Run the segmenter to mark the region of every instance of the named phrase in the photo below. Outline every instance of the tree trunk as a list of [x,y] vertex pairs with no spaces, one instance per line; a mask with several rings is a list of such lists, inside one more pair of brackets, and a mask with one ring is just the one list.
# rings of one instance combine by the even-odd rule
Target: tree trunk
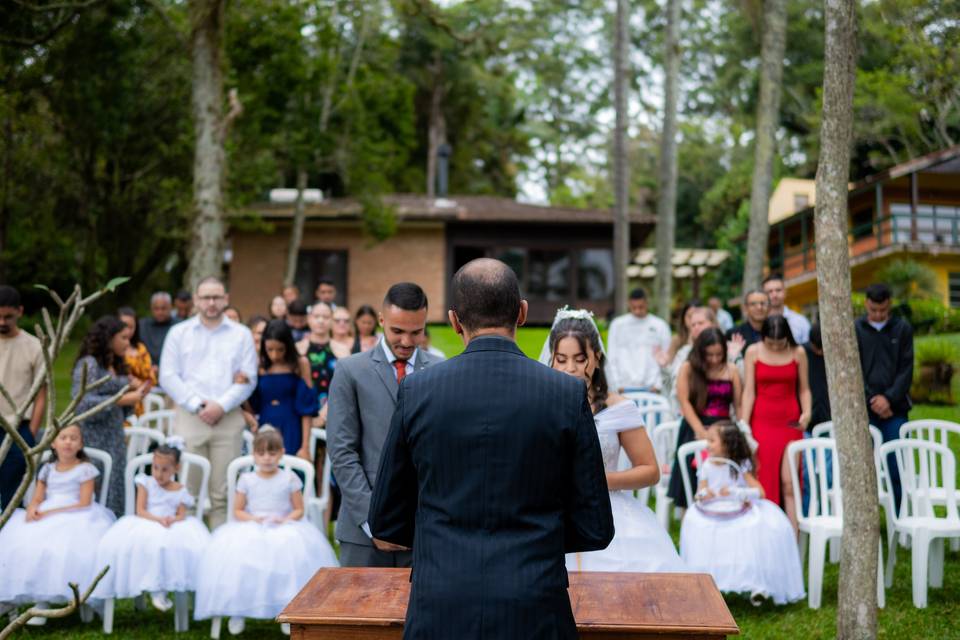
[[853,124],[853,103],[855,71],[856,25],[855,0],[827,0],[825,7],[826,33],[820,156],[816,178],[817,201],[815,210],[817,274],[823,343],[842,482],[843,534],[837,609],[837,637],[842,640],[875,638],[877,633],[877,551],[879,542],[878,491],[870,436],[859,353],[854,328],[848,248],[848,183]]
[[667,0],[667,21],[665,51],[665,85],[664,110],[658,180],[659,184],[656,231],[656,258],[657,272],[655,284],[656,309],[661,318],[669,320],[672,297],[672,255],[675,242],[677,186],[677,123],[680,47],[678,34],[681,15],[681,0]]
[[427,198],[432,199],[436,196],[437,174],[437,152],[441,144],[446,143],[446,124],[442,109],[443,103],[443,74],[441,61],[437,59],[433,68],[434,76],[434,83],[431,95],[428,136],[428,149],[426,185]]
[[221,277],[225,230],[223,207],[223,187],[225,175],[225,155],[223,145],[223,84],[222,49],[224,10],[224,0],[190,0],[192,76],[192,106],[195,140],[193,199],[194,216],[189,249],[189,264],[186,276],[188,288],[193,289],[202,278],[210,276]]
[[617,0],[614,50],[613,54],[614,70],[614,98],[616,117],[613,142],[614,186],[615,199],[613,240],[614,248],[615,299],[615,313],[620,314],[625,313],[627,308],[627,277],[626,270],[630,256],[629,198],[628,181],[629,173],[627,149],[627,128],[628,108],[627,104],[628,76],[628,28],[629,14],[628,0]]
[[786,35],[786,0],[764,0],[764,7],[759,92],[756,122],[755,154],[750,205],[750,216],[747,251],[742,284],[744,293],[759,286],[762,279],[769,231],[768,216],[768,204],[770,196],[782,86],[783,65]]
[[305,217],[305,211],[304,192],[308,185],[308,174],[304,165],[297,168],[296,184],[297,188],[297,194],[291,231],[284,282],[284,286],[289,286],[294,284],[299,253],[302,241]]

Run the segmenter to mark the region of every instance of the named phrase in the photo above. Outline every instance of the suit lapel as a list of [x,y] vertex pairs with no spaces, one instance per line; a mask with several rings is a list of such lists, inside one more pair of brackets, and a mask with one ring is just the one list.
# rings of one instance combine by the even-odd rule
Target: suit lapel
[[395,370],[387,360],[384,354],[382,345],[378,344],[375,348],[371,350],[371,358],[374,363],[374,368],[377,372],[378,376],[386,387],[394,403],[396,403],[399,389],[399,385],[396,379],[396,375]]
[[416,352],[414,370],[414,373],[423,369],[429,364],[428,357],[426,352],[418,348]]

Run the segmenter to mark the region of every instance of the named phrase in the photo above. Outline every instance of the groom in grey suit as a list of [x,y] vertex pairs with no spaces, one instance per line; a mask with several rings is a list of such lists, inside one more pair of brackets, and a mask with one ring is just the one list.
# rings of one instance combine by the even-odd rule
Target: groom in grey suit
[[383,337],[373,349],[338,361],[329,394],[327,441],[333,472],[342,494],[342,505],[337,522],[335,534],[340,543],[340,565],[351,567],[410,567],[412,554],[401,547],[385,544],[375,548],[367,520],[372,491],[375,483],[382,450],[396,405],[400,380],[436,362],[435,358],[417,347],[422,337],[427,317],[427,296],[417,284],[400,283],[392,286],[384,298],[379,320],[383,330]]

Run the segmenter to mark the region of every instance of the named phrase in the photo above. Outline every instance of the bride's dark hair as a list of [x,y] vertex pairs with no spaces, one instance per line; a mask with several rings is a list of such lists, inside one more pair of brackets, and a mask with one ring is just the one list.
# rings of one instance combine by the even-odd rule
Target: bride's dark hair
[[570,337],[576,339],[581,349],[586,355],[588,346],[595,354],[598,362],[590,382],[589,391],[593,394],[592,407],[595,414],[606,408],[606,401],[608,393],[608,384],[604,369],[605,361],[600,336],[591,320],[579,318],[563,318],[553,328],[548,339],[551,367],[554,360],[557,344],[564,338]]

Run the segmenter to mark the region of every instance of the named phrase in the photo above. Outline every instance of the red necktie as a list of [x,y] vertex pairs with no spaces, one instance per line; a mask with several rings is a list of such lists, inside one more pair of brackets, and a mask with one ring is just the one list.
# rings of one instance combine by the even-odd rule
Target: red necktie
[[407,361],[398,359],[393,362],[397,372],[397,380],[398,384],[403,380],[406,375],[406,367]]

